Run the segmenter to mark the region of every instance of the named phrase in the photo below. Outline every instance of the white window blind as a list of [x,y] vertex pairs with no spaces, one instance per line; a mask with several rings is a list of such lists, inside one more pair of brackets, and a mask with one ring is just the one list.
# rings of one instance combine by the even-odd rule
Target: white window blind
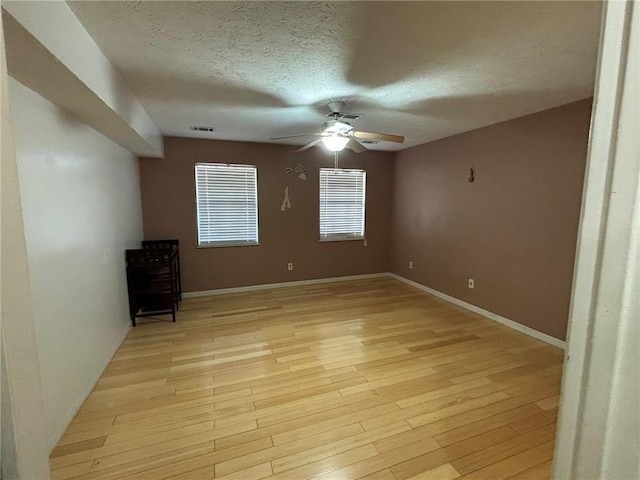
[[366,172],[363,170],[320,168],[320,240],[344,240],[364,238],[365,214],[365,200]]
[[205,246],[254,245],[258,243],[257,170],[255,166],[247,165],[235,165],[204,163],[199,163],[195,165],[198,238],[198,246]]

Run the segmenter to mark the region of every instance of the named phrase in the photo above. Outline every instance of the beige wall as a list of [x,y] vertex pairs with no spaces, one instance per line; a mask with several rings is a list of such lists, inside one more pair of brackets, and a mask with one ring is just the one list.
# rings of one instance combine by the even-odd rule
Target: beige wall
[[[366,224],[368,248],[361,241],[318,243],[318,167],[332,166],[332,157],[319,148],[296,154],[290,146],[166,137],[164,159],[140,158],[140,166],[145,238],[178,238],[181,242],[184,291],[191,291],[390,271],[560,339],[565,337],[590,116],[590,99],[392,154],[383,152],[341,153],[341,167],[367,169],[367,213]],[[197,248],[193,166],[197,162],[247,163],[258,165],[260,247]],[[285,167],[292,167],[300,161],[308,172],[306,182],[284,173]],[[280,207],[285,186],[289,186],[292,208],[282,213]],[[467,170],[472,163],[476,169],[476,183],[467,183]],[[467,278],[475,278],[475,290],[467,289]],[[286,271],[287,262],[294,262],[294,272]],[[407,269],[410,259],[414,264],[413,270]]]
[[[588,137],[591,100],[584,100],[543,112],[477,130],[399,152],[396,156],[392,237],[392,272],[560,339],[565,339]],[[467,183],[467,173],[470,164],[476,167],[476,182]],[[475,279],[475,290],[467,289],[467,278]],[[413,270],[408,269],[409,260],[414,262]]]
[[[323,150],[315,148],[295,154],[290,146],[168,137],[165,141],[165,159],[140,158],[140,167],[145,239],[176,238],[180,240],[184,291],[203,291],[222,288],[389,271],[389,234],[391,216],[393,162],[391,153],[379,152],[354,153],[347,151],[340,153],[340,166],[346,168],[362,168],[367,170],[366,248],[361,241],[319,243],[318,210],[319,167],[333,167],[333,157]],[[197,248],[197,237],[194,180],[194,166],[196,162],[245,163],[258,166],[259,234],[260,245],[251,247]],[[299,161],[307,171],[307,181],[300,180],[293,174],[284,174],[285,167],[294,167]],[[282,213],[280,207],[288,184],[292,208]],[[294,271],[287,271],[287,262],[294,262]]]

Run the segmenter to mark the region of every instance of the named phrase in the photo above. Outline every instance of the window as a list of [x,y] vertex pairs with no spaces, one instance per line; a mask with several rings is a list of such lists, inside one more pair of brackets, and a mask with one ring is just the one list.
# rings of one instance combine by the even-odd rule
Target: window
[[320,240],[341,240],[364,239],[366,172],[363,170],[320,168]]
[[195,167],[198,237],[198,246],[217,246],[256,245],[258,241],[257,170],[255,166],[247,165],[237,165],[198,163]]

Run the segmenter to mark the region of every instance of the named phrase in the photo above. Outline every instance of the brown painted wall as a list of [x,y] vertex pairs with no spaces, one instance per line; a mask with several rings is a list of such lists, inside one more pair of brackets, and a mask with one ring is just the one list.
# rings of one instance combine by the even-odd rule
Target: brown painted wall
[[[389,251],[393,174],[393,154],[384,152],[365,152],[357,155],[349,151],[340,153],[340,166],[346,168],[362,168],[367,170],[366,226],[367,248],[362,241],[319,242],[318,220],[319,168],[333,166],[333,157],[323,150],[315,148],[295,154],[291,146],[167,137],[165,141],[165,159],[140,158],[140,168],[145,239],[176,238],[180,239],[184,291],[192,291],[389,271]],[[195,162],[246,163],[258,166],[259,246],[196,249],[197,241],[194,176]],[[284,167],[293,167],[299,162],[307,169],[307,181],[300,180],[293,174],[284,175]],[[280,208],[286,184],[289,188],[292,208],[281,213]],[[294,270],[290,273],[286,267],[288,262],[294,262]]]
[[[584,100],[543,112],[477,130],[399,152],[396,157],[392,238],[392,272],[560,339],[565,339],[587,148],[591,101]],[[467,183],[467,170],[472,163],[476,169],[476,183]],[[475,290],[467,289],[467,278],[475,278]],[[415,263],[412,271],[408,269],[409,259]]]

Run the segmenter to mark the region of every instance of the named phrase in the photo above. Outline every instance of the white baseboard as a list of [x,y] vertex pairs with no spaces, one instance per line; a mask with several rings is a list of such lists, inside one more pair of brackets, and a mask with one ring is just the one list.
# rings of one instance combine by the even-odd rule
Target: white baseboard
[[398,275],[393,273],[388,273],[388,276],[449,302],[513,329],[561,349],[565,350],[565,342],[556,338],[496,314],[443,293]]
[[193,298],[218,295],[255,291],[268,289],[292,287],[344,281],[358,280],[376,278],[387,277],[389,274],[385,272],[381,273],[366,274],[316,279],[255,285],[202,291],[185,292],[182,294],[183,298]]
[[356,275],[276,283],[227,288],[203,291],[183,292],[183,298],[194,298],[227,294],[248,292],[268,289],[281,288],[347,281],[386,277],[390,277],[456,305],[513,329],[561,349],[565,350],[565,342],[514,321],[501,316],[438,291],[393,273],[386,272],[380,273]]

